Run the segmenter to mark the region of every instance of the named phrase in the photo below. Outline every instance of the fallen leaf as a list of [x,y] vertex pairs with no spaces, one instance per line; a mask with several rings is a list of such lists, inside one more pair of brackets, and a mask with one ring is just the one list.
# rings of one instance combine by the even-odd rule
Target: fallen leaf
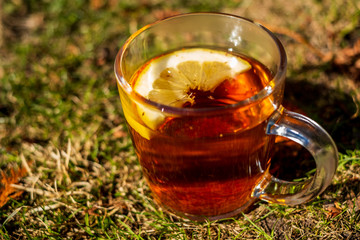
[[324,205],[324,209],[328,212],[326,214],[328,218],[333,218],[339,215],[342,211],[342,209],[339,203],[337,202],[333,203],[335,204],[330,204]]
[[26,167],[22,167],[16,171],[14,167],[9,168],[9,174],[5,174],[4,170],[0,172],[0,208],[5,205],[8,201],[10,199],[19,197],[22,193],[24,191],[20,191],[13,187],[11,185],[16,183],[23,177],[27,174]]

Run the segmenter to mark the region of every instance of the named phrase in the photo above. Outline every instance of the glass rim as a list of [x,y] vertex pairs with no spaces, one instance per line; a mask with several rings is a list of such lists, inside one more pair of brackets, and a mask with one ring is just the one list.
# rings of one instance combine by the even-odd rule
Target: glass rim
[[[117,82],[120,86],[133,101],[137,102],[166,113],[182,115],[186,115],[201,114],[211,112],[219,112],[244,107],[264,99],[273,93],[281,84],[285,77],[287,64],[287,58],[285,50],[282,44],[275,34],[261,24],[247,18],[227,13],[207,12],[201,12],[197,13],[186,13],[177,15],[153,22],[144,26],[131,35],[125,42],[116,55],[114,66],[114,70]],[[150,100],[134,91],[128,82],[124,77],[122,73],[122,67],[123,53],[126,51],[132,40],[142,33],[163,22],[169,21],[180,18],[192,16],[197,16],[195,15],[212,16],[210,15],[232,18],[250,23],[267,33],[275,43],[280,57],[280,60],[275,73],[272,79],[264,88],[254,95],[246,99],[236,102],[237,103],[222,106],[198,108],[188,108],[176,107],[163,104]]]

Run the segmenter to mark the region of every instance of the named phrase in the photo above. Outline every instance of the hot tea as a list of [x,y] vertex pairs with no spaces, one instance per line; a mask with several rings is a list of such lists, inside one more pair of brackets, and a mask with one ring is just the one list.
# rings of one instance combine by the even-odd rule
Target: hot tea
[[136,109],[137,115],[131,119],[127,119],[133,140],[143,171],[156,200],[163,206],[175,212],[192,215],[213,216],[228,213],[250,201],[253,189],[269,168],[270,151],[274,138],[265,134],[268,119],[275,109],[271,103],[272,95],[258,103],[242,108],[232,108],[220,114],[216,113],[216,107],[230,106],[249,98],[265,88],[273,78],[270,71],[259,62],[247,57],[217,50],[196,48],[197,49],[184,49],[159,56],[145,63],[133,76],[130,82],[134,90],[153,101],[181,108],[212,108],[215,112],[210,115],[168,116],[151,110],[144,106],[133,104],[132,108]]

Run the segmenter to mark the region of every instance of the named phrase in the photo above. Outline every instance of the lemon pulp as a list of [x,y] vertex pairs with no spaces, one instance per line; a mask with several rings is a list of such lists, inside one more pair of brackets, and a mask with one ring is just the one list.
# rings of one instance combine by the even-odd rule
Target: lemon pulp
[[[192,106],[195,102],[194,92],[211,92],[224,81],[228,79],[233,79],[237,75],[250,69],[251,67],[250,63],[239,57],[229,53],[210,49],[198,48],[184,49],[162,55],[151,60],[141,67],[130,82],[135,92],[152,101],[166,105],[176,107]],[[144,105],[137,104],[136,108],[138,113],[139,120],[143,122],[146,127],[139,127],[138,121],[126,116],[130,115],[128,107],[124,112],[129,124],[141,135],[150,140],[150,134],[148,128],[154,130],[164,121],[166,116],[160,110],[156,110]]]

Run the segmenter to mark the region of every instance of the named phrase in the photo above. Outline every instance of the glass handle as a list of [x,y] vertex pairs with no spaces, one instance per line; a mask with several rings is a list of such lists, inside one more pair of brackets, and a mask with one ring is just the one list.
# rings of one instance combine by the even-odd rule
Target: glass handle
[[267,126],[266,133],[270,135],[275,135],[285,137],[301,145],[309,151],[315,160],[316,164],[316,171],[313,177],[308,180],[299,182],[290,182],[279,179],[269,174],[262,180],[254,190],[253,195],[261,199],[269,202],[290,205],[297,205],[309,201],[323,192],[331,182],[336,170],[338,162],[338,154],[336,146],[329,134],[320,126],[312,120],[300,114],[289,111],[281,107],[272,116]]

